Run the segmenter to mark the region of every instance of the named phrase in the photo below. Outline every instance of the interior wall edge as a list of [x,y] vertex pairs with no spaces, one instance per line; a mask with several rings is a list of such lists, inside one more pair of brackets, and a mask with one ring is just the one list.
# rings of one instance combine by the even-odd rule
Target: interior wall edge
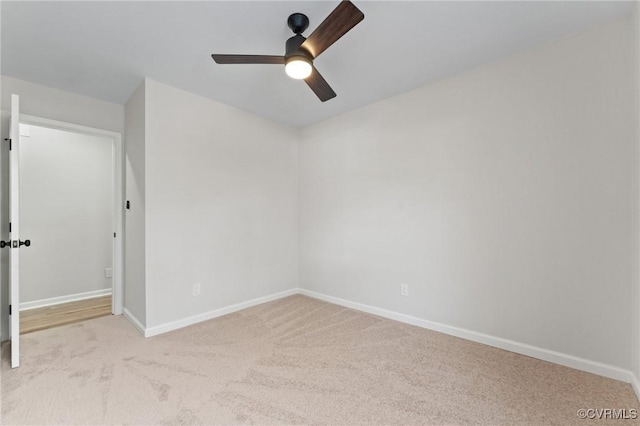
[[123,315],[139,333],[144,337],[145,335],[145,328],[139,320],[125,307],[124,309],[123,307]]
[[145,110],[146,78],[134,91],[124,107],[125,115],[125,140],[123,154],[124,180],[123,184],[124,190],[123,202],[130,202],[133,208],[124,208],[123,221],[123,237],[124,241],[123,272],[124,277],[123,296],[123,305],[130,317],[135,318],[143,329],[146,322],[146,303],[145,221],[145,205],[144,201],[145,187],[145,162],[146,124]]
[[636,395],[640,398],[638,378],[629,370],[571,355],[502,338],[420,318],[328,295],[305,289],[300,289],[299,294],[360,311],[438,332],[494,347],[556,364],[621,381],[631,383],[636,391]]

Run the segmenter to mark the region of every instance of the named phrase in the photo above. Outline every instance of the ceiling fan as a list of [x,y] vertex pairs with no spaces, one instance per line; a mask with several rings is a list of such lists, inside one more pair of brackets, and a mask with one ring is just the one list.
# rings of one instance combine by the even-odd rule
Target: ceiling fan
[[309,27],[309,20],[307,16],[301,13],[295,13],[289,16],[287,23],[295,35],[286,41],[285,56],[271,55],[247,55],[211,54],[214,61],[219,64],[278,64],[285,65],[285,72],[294,79],[303,79],[323,103],[337,95],[313,65],[313,60],[361,21],[364,19],[364,14],[348,0],[343,0],[327,17],[307,39],[301,34]]

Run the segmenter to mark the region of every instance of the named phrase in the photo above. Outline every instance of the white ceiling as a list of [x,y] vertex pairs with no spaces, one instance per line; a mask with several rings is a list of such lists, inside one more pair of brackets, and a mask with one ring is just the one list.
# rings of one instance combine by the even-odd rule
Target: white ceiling
[[286,24],[287,16],[294,12],[306,13],[311,23],[307,35],[333,10],[338,1],[294,1],[100,2],[89,1],[1,2],[1,70],[2,74],[124,105],[144,76],[289,125],[303,126],[423,85],[526,48],[585,30],[631,13],[632,2],[598,1],[428,2],[373,1],[353,0],[365,15],[365,19],[316,60],[316,66],[338,94],[337,98],[322,104],[304,83],[287,78],[281,65],[217,65],[209,55],[214,53],[283,54],[285,40],[292,35]]

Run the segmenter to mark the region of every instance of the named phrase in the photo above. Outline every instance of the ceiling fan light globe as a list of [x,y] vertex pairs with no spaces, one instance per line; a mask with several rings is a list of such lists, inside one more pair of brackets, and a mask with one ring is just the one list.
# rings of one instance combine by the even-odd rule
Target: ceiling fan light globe
[[309,60],[303,57],[296,57],[286,62],[285,70],[288,76],[294,79],[304,79],[310,76],[312,72],[312,66]]

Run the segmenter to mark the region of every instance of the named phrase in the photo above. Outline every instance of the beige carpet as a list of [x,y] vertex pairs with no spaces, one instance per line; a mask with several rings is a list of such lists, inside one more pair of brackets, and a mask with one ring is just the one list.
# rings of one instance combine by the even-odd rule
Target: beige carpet
[[[608,422],[577,419],[576,413],[579,408],[640,408],[630,385],[322,302],[303,296],[293,296],[149,339],[143,339],[123,317],[106,317],[26,335],[22,338],[22,367],[12,370],[7,367],[8,344],[3,347],[1,390],[1,424],[432,424],[604,424]],[[611,424],[630,425],[639,422],[619,419]]]

